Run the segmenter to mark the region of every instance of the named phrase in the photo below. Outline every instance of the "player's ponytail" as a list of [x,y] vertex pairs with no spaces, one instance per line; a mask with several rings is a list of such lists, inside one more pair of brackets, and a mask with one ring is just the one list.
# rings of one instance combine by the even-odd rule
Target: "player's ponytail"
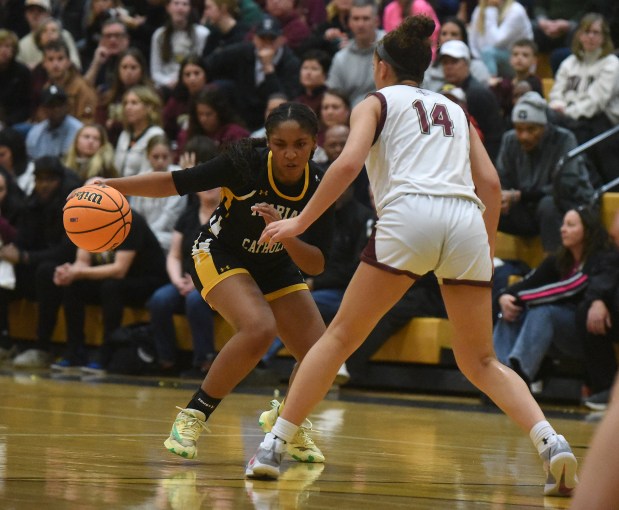
[[221,151],[232,161],[231,171],[235,170],[240,174],[243,184],[250,184],[254,182],[256,177],[252,171],[259,166],[259,153],[254,149],[266,147],[266,139],[262,138],[245,138],[222,145]]
[[432,44],[430,38],[435,28],[435,22],[430,18],[423,15],[407,17],[398,28],[388,34],[378,43],[376,53],[379,59],[383,60],[392,66],[399,80],[409,79],[421,83],[425,72],[431,62],[432,56]]

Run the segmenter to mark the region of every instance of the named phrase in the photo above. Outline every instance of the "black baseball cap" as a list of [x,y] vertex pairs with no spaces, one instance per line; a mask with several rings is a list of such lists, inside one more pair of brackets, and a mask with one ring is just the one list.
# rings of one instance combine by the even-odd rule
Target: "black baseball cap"
[[64,90],[56,85],[51,85],[43,90],[41,94],[41,104],[44,106],[50,106],[64,104],[67,102],[68,98]]
[[270,37],[274,38],[279,37],[282,33],[281,26],[277,19],[269,15],[265,15],[256,28],[256,34],[260,37]]

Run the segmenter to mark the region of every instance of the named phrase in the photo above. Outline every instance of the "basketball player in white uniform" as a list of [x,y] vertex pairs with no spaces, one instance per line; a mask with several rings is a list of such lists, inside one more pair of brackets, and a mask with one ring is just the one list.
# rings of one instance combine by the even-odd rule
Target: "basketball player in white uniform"
[[351,132],[343,152],[328,170],[316,193],[297,218],[269,223],[260,240],[274,242],[302,233],[353,182],[365,161],[375,199],[378,216],[375,238],[368,244],[358,269],[349,285],[338,313],[323,336],[309,351],[302,363],[278,419],[247,466],[246,476],[278,478],[282,454],[303,420],[328,391],[339,367],[364,340],[379,320],[401,297],[417,277],[433,270],[439,279],[444,302],[455,331],[452,346],[459,367],[467,378],[489,397],[530,436],[544,462],[546,473],[545,495],[569,496],[577,482],[577,461],[564,437],[554,431],[521,378],[497,360],[493,350],[491,307],[492,260],[501,202],[501,192],[498,176],[475,130],[471,128],[464,112],[446,98],[418,88],[431,58],[430,36],[435,25],[428,17],[416,16],[407,19],[378,44],[374,57],[374,77],[378,90],[356,106],[351,117]]

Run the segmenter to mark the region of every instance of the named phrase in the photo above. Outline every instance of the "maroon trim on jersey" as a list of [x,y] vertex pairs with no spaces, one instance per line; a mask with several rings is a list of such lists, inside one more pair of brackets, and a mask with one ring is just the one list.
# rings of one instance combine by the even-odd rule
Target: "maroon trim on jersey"
[[360,257],[360,260],[368,264],[390,273],[408,276],[412,279],[416,280],[422,277],[409,271],[397,269],[377,261],[375,246],[375,229],[374,229],[370,238]]
[[379,121],[377,126],[372,144],[375,144],[379,137],[386,121],[387,111],[387,104],[386,99],[382,93],[378,92],[373,92],[368,94],[368,96],[372,95],[376,97],[380,100],[381,106],[381,113]]

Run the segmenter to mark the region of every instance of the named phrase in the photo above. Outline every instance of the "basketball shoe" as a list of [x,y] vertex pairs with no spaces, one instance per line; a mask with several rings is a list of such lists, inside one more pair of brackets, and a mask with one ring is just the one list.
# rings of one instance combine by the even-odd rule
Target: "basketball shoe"
[[547,476],[544,491],[544,496],[561,496],[566,497],[571,495],[573,490],[578,482],[577,473],[577,460],[572,451],[568,443],[562,435],[557,435],[555,443],[551,445],[540,454],[544,464],[544,469]]
[[164,441],[164,445],[169,451],[186,459],[194,459],[197,455],[197,448],[196,444],[199,436],[203,429],[208,430],[206,424],[206,418],[203,412],[193,409],[185,409],[177,407],[180,411],[177,415],[172,427],[169,437]]
[[104,366],[100,362],[96,361],[92,361],[81,367],[81,371],[87,374],[90,374],[96,376],[105,376],[107,372]]
[[52,371],[65,372],[77,372],[81,371],[81,364],[77,363],[74,363],[71,359],[62,357],[51,364],[50,368]]
[[256,478],[271,479],[275,480],[279,478],[281,462],[286,449],[286,443],[282,440],[271,433],[267,433],[263,441],[258,448],[255,455],[251,458],[246,468],[245,475],[249,478]]
[[[300,462],[319,463],[324,462],[325,458],[321,451],[310,436],[309,432],[312,428],[311,422],[306,419],[304,423],[298,430],[291,442],[287,444],[287,451],[292,458]],[[278,417],[281,405],[276,399],[270,402],[272,409],[261,414],[258,422],[263,431],[266,433],[270,432]]]

